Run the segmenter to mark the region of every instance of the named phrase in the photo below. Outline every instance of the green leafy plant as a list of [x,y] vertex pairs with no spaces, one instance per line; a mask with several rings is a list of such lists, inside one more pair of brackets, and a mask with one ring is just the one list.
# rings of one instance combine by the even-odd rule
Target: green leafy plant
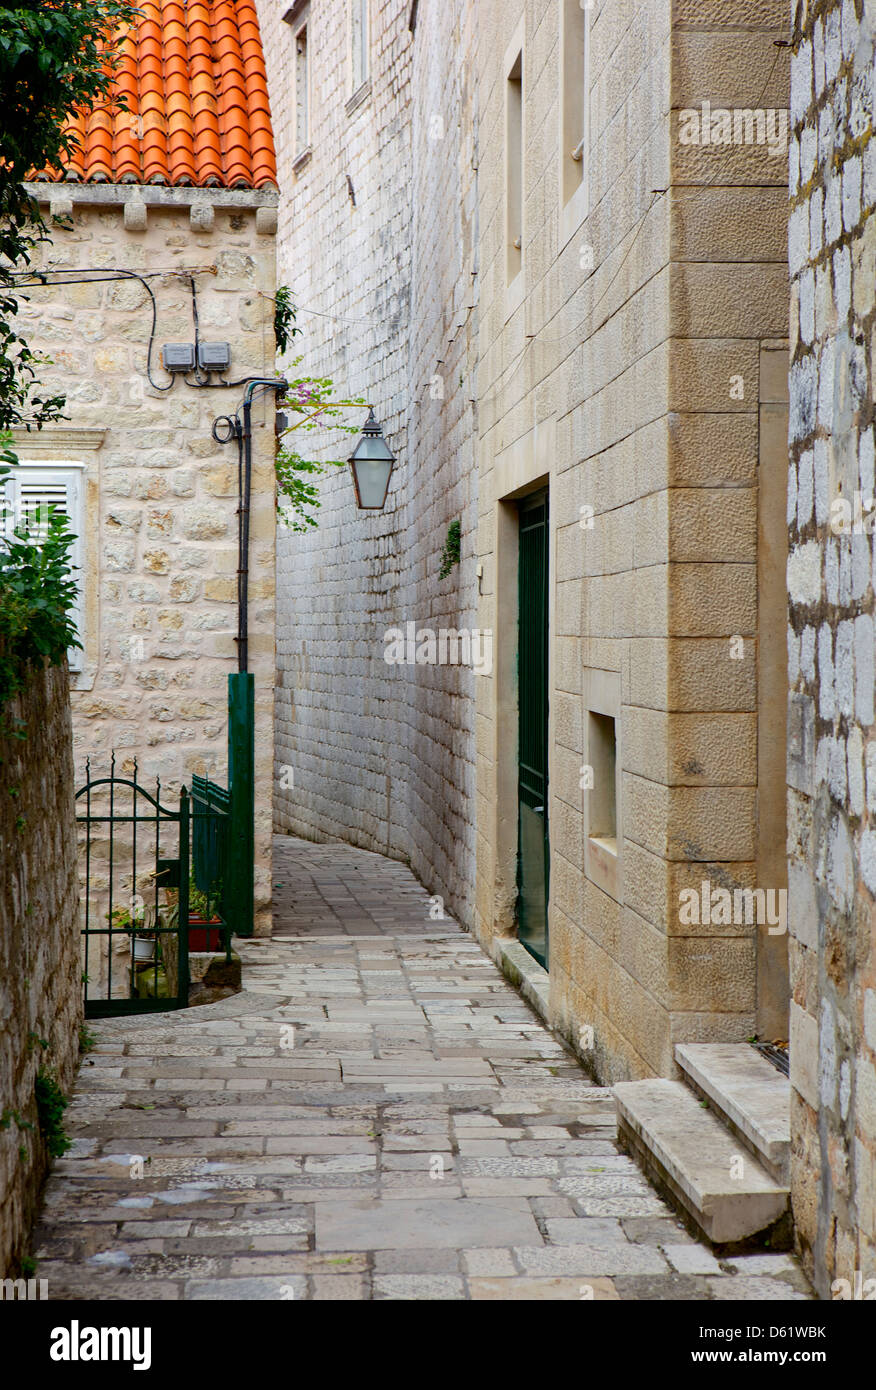
[[[279,403],[282,409],[297,418],[282,434],[275,461],[278,490],[277,510],[279,519],[294,532],[305,532],[317,526],[316,513],[320,507],[318,479],[333,468],[345,466],[345,459],[318,460],[304,457],[291,440],[294,431],[311,432],[329,427],[350,434],[358,433],[361,425],[345,423],[344,413],[348,408],[365,407],[364,399],[333,400],[334,384],[330,377],[319,378],[303,375],[291,381],[284,400]],[[296,322],[297,310],[289,286],[280,286],[275,296],[274,327],[278,353],[285,353],[293,338],[302,333]],[[303,356],[297,356],[286,371],[296,372],[303,360]]]
[[[113,36],[118,26],[130,21],[136,11],[124,0],[17,0],[12,5],[0,5],[0,87],[3,97],[0,126],[0,263],[4,268],[0,275],[0,429],[39,427],[62,416],[64,396],[42,394],[36,376],[45,359],[31,350],[15,322],[22,296],[15,288],[15,270],[27,270],[35,247],[50,237],[38,205],[24,186],[30,172],[55,164],[76,151],[81,141],[67,122],[70,115],[93,105],[109,93],[119,55]],[[6,448],[0,461],[15,462],[15,456]]]
[[[290,382],[282,407],[299,418],[282,434],[275,461],[279,493],[277,509],[280,520],[296,532],[304,532],[317,526],[316,514],[321,504],[316,479],[333,468],[345,466],[345,459],[316,460],[305,458],[288,440],[295,430],[309,432],[330,427],[348,434],[358,434],[362,424],[346,424],[344,418],[345,409],[366,406],[364,399],[338,400],[332,399],[333,379],[302,376]],[[304,358],[298,356],[291,365],[294,371]]]
[[450,523],[442,553],[442,561],[438,579],[445,579],[451,572],[452,568],[460,563],[461,543],[461,524],[459,520],[455,520]]
[[12,535],[0,539],[0,708],[19,692],[26,680],[28,667],[46,662],[50,665],[62,664],[70,646],[79,646],[72,614],[77,589],[71,571],[69,552],[74,540],[63,513],[50,508],[45,536],[18,526]]
[[190,915],[194,914],[203,917],[209,922],[218,911],[221,901],[221,882],[212,883],[209,889],[205,891],[199,889],[192,874],[190,878],[189,895],[189,909]]
[[286,351],[291,339],[301,332],[296,323],[297,309],[291,298],[291,289],[287,286],[280,286],[277,290],[274,301],[275,308],[274,319],[274,327],[277,351],[282,354]]
[[81,1055],[85,1055],[93,1050],[97,1043],[97,1038],[95,1034],[90,1031],[84,1023],[81,1023],[79,1027],[79,1051]]
[[53,1073],[47,1069],[41,1069],[36,1076],[35,1092],[39,1129],[51,1157],[61,1157],[72,1145],[72,1141],[67,1134],[63,1125],[63,1116],[69,1102],[63,1094]]

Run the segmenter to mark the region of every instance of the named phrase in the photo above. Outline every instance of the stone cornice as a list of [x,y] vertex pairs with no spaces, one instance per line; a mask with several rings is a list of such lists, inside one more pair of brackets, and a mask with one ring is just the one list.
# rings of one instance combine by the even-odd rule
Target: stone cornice
[[29,182],[24,185],[30,196],[40,203],[67,202],[88,206],[124,206],[139,202],[148,207],[172,207],[185,208],[207,205],[219,210],[274,208],[278,205],[279,195],[277,188],[247,189],[176,187],[161,185],[61,182]]
[[13,433],[13,449],[19,451],[29,451],[34,454],[44,455],[48,452],[55,454],[63,452],[78,451],[96,452],[103,443],[107,432],[106,428],[92,427],[75,427],[46,425],[41,430],[25,431],[17,431]]

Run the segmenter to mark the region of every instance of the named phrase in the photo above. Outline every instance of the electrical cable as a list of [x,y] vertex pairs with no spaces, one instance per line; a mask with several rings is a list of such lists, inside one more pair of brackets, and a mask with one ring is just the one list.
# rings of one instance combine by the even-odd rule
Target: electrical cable
[[199,317],[198,313],[196,289],[194,275],[190,279],[192,299],[192,310],[194,333],[195,379],[194,383],[187,382],[187,384],[200,386],[209,385],[209,372],[206,380],[202,379],[200,371],[199,352]]
[[[162,393],[172,390],[175,380],[173,374],[168,385],[161,385],[153,379],[151,370],[152,352],[157,326],[157,304],[153,290],[142,274],[116,267],[94,267],[95,275],[112,279],[134,279],[141,284],[149,296],[152,309],[152,324],[147,349],[146,376],[153,389]],[[48,288],[48,282],[44,277],[48,275],[65,274],[63,267],[56,270],[43,272],[21,272],[20,274],[35,277],[34,283],[26,287],[37,287],[42,284]],[[94,283],[94,277],[77,280],[66,279],[56,283]],[[8,273],[17,278],[18,273],[12,272]]]

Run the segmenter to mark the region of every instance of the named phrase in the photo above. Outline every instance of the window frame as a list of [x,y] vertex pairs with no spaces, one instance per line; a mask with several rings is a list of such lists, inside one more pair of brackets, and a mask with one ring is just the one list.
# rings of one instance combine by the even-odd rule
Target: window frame
[[[592,122],[590,76],[591,30],[592,5],[584,4],[579,0],[560,0],[558,133],[559,149],[558,184],[560,250],[564,249],[590,214],[590,152],[592,145]],[[582,129],[573,146],[573,135],[580,131],[570,129],[572,97],[569,86],[578,82],[583,94]],[[579,148],[579,142],[581,149],[580,170],[580,177],[575,188],[569,193],[567,183],[571,170],[573,149]],[[584,50],[575,55],[572,51],[571,19],[580,24]]]
[[[526,189],[525,168],[526,146],[526,114],[525,81],[526,77],[525,16],[522,17],[506,50],[503,63],[504,82],[503,99],[504,145],[503,272],[505,288],[505,322],[509,320],[523,302],[525,295],[525,265]],[[519,237],[520,247],[513,246],[515,237]]]
[[591,714],[600,715],[614,721],[615,748],[614,752],[615,774],[614,801],[615,836],[613,846],[603,833],[591,833],[592,791],[583,790],[583,856],[585,877],[620,903],[623,881],[623,814],[622,797],[623,775],[622,714],[622,686],[620,673],[585,667],[583,675],[583,726],[584,764],[593,767],[595,776],[597,760],[591,753]]
[[[312,74],[310,32],[310,4],[308,0],[303,3],[295,3],[283,17],[291,30],[292,53],[293,116],[292,127],[293,144],[292,161],[293,172],[298,175],[312,156]],[[302,34],[305,40],[303,106],[301,99],[301,69],[299,45]],[[303,109],[304,134],[301,129],[301,113]]]
[[370,51],[371,31],[371,21],[369,0],[350,0],[348,33],[349,37],[350,81],[351,101],[369,84],[371,76]]

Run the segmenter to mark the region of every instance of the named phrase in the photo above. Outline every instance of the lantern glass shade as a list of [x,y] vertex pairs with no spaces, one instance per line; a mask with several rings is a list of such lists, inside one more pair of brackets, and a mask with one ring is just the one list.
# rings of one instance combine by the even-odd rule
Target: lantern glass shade
[[376,420],[372,409],[369,414],[362,436],[349,460],[352,472],[358,509],[383,509],[387,497],[390,478],[395,459],[384,438],[381,427]]

